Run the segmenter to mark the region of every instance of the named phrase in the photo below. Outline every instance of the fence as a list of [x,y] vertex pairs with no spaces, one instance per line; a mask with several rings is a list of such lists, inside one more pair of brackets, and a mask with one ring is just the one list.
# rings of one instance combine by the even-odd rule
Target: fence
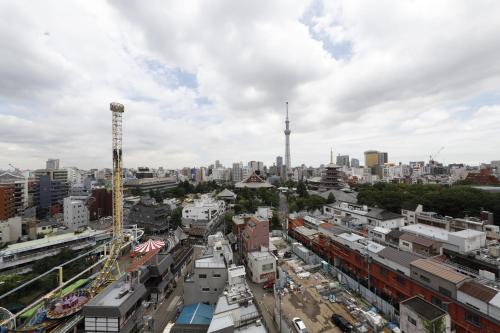
[[368,302],[375,306],[393,321],[399,322],[399,317],[395,308],[389,303],[380,297],[346,274],[334,267],[330,265],[330,273],[338,278],[339,282],[345,287],[349,289],[357,292]]

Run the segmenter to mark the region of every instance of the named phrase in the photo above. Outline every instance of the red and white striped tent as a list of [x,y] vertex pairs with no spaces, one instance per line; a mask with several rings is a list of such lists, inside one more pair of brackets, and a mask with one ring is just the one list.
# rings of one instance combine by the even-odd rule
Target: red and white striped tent
[[156,249],[163,248],[161,247],[165,246],[165,242],[161,240],[155,240],[149,239],[149,240],[143,243],[142,243],[135,247],[134,252],[139,253],[146,253]]

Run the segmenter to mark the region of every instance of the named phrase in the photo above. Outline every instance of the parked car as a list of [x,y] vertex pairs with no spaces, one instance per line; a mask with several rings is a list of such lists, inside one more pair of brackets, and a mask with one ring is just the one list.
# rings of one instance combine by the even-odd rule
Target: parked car
[[353,327],[345,318],[338,314],[333,314],[331,318],[331,320],[342,332],[349,333],[353,330]]
[[296,317],[295,316],[292,320],[293,325],[297,333],[308,333],[307,329],[304,323],[300,318]]

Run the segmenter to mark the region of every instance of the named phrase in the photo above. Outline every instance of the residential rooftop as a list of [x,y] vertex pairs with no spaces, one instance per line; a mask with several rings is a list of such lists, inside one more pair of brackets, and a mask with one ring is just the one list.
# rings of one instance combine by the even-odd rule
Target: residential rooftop
[[418,296],[415,296],[400,303],[410,308],[414,312],[418,314],[421,317],[431,322],[446,315],[447,312]]

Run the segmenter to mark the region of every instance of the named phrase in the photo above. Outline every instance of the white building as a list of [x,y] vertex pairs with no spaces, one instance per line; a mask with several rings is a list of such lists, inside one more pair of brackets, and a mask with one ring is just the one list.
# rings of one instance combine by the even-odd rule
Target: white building
[[366,227],[370,229],[377,227],[381,227],[387,229],[397,229],[404,225],[405,220],[403,216],[383,209],[371,207],[339,201],[323,206],[323,214],[333,217],[334,223],[350,227]]
[[251,252],[247,254],[248,261],[248,266],[251,279],[254,283],[262,283],[275,278],[276,262],[276,257],[266,249],[260,251]]
[[460,253],[466,253],[483,248],[486,244],[486,233],[481,231],[472,230],[468,229],[455,232],[450,232],[444,229],[416,223],[418,224],[412,224],[401,228],[400,230],[410,234],[429,239],[435,240],[442,243],[442,247]]
[[85,204],[87,197],[83,196],[72,196],[64,198],[64,225],[73,230],[75,230],[79,228],[88,226],[89,220],[89,211]]
[[67,181],[74,187],[82,187],[83,185],[83,174],[78,168],[74,167],[65,167],[64,170],[67,170]]
[[217,200],[207,195],[202,195],[200,199],[195,199],[193,203],[187,205],[183,208],[182,215],[182,222],[184,227],[188,228],[196,226],[204,227],[204,228],[208,227],[219,218],[224,215],[225,209],[225,202],[221,200]]
[[19,217],[14,217],[0,222],[0,244],[4,243],[15,242],[22,236],[22,218],[18,216]]

